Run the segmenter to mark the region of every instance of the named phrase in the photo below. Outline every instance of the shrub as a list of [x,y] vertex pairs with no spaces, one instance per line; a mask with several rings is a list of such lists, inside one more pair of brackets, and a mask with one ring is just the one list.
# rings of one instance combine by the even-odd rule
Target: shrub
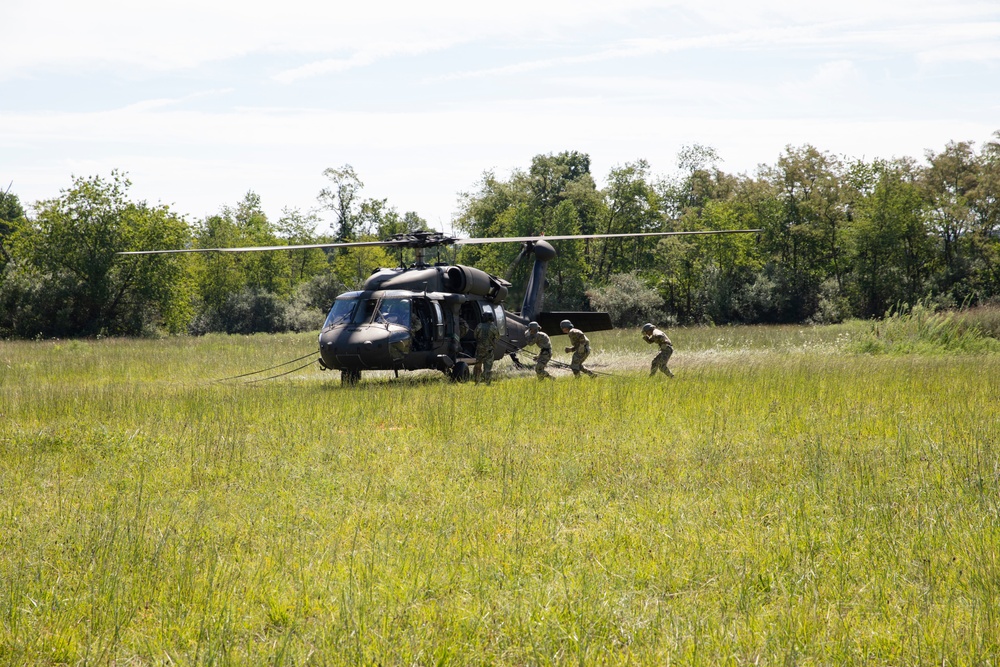
[[207,307],[194,318],[189,327],[189,332],[195,336],[215,332],[234,334],[297,332],[319,330],[324,317],[337,295],[347,289],[334,275],[317,275],[299,286],[289,302],[270,292],[257,288],[246,288],[231,295],[217,308]]
[[191,334],[200,335],[211,332],[223,332],[231,334],[274,333],[285,332],[289,330],[286,320],[286,305],[277,295],[257,288],[247,288],[229,296],[219,308],[205,310],[193,320],[190,329]]
[[596,310],[608,312],[616,326],[621,327],[635,326],[647,322],[663,322],[665,318],[663,299],[655,289],[646,285],[639,276],[633,273],[611,275],[607,286],[586,291],[592,305]]
[[850,306],[835,278],[829,278],[822,283],[820,287],[819,301],[817,310],[810,319],[813,324],[835,324],[843,322],[848,316],[850,312]]
[[77,331],[77,323],[74,317],[77,292],[72,281],[62,276],[55,276],[24,270],[12,263],[6,266],[0,276],[0,338],[46,338],[71,336]]
[[317,309],[325,314],[332,306],[333,302],[339,294],[347,291],[347,287],[331,272],[314,276],[297,287],[293,303],[301,304],[302,307]]

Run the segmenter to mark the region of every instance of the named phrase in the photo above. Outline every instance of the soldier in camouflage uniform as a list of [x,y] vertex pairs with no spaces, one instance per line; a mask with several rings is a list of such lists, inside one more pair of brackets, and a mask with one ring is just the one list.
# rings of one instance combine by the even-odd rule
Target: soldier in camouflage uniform
[[482,321],[475,331],[476,347],[476,360],[473,373],[476,384],[484,380],[488,385],[492,378],[492,369],[494,361],[494,351],[500,336],[498,328],[494,321],[494,315],[490,313],[484,313]]
[[468,324],[462,317],[457,316],[457,324],[453,324],[454,330],[451,335],[450,346],[450,351],[453,357],[456,358],[464,353],[461,342],[463,337],[468,333]]
[[668,336],[662,331],[657,328],[651,323],[646,323],[642,328],[644,340],[648,343],[659,345],[660,352],[656,355],[652,361],[650,373],[650,377],[655,376],[658,369],[670,377],[675,376],[668,367],[668,361],[672,354],[673,350],[672,344]]
[[590,353],[590,342],[587,336],[579,329],[573,327],[571,321],[567,320],[563,320],[559,325],[564,334],[567,334],[572,345],[565,348],[565,352],[573,354],[571,361],[571,369],[575,376],[579,377],[581,372],[591,377],[596,377],[596,374],[582,365]]
[[532,320],[528,325],[525,341],[525,345],[537,345],[540,351],[536,358],[535,369],[536,374],[539,380],[549,379],[554,380],[554,376],[547,372],[546,367],[552,356],[552,351],[550,337],[540,330],[539,324]]

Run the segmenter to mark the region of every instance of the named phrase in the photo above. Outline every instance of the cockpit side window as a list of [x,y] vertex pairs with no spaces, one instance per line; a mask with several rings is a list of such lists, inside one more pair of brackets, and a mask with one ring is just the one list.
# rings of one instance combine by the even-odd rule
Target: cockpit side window
[[501,306],[493,306],[495,321],[501,335],[506,334],[506,319],[505,312]]
[[379,309],[380,320],[381,319],[390,324],[396,324],[405,327],[410,327],[411,315],[411,304],[409,299],[384,299],[380,302]]
[[506,334],[506,318],[504,310],[501,306],[495,306],[488,303],[480,303],[481,313],[485,314],[489,313],[494,315],[494,320],[501,335]]

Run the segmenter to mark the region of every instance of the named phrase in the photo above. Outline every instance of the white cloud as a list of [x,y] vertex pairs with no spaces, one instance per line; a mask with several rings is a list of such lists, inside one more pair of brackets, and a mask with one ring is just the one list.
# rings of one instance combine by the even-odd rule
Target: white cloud
[[[180,0],[156,4],[117,0],[15,0],[4,9],[5,39],[0,41],[5,96],[0,100],[0,184],[14,180],[14,191],[26,201],[55,196],[73,175],[105,174],[116,167],[132,174],[136,195],[200,216],[237,201],[250,188],[260,193],[272,216],[286,206],[310,208],[323,185],[322,169],[351,162],[366,183],[365,196],[386,197],[401,210],[416,210],[438,226],[448,224],[458,192],[473,187],[483,170],[525,168],[535,154],[572,150],[588,151],[598,180],[614,165],[645,157],[657,172],[670,171],[679,147],[696,142],[717,148],[731,171],[751,171],[758,162],[773,163],[785,145],[810,143],[821,149],[858,157],[914,156],[953,140],[990,138],[1000,98],[981,77],[1000,54],[1000,8],[994,3],[903,0],[808,3],[777,0],[662,1],[514,0],[502,6],[457,1],[422,3],[380,0],[365,2]],[[325,95],[323,76],[346,88],[364,80],[364,112]],[[378,79],[423,55],[414,96],[398,95],[398,79]],[[948,104],[945,83],[979,95],[961,105]],[[878,88],[883,81],[910,98],[901,104]],[[92,88],[115,94],[114,98],[87,96]],[[240,107],[265,98],[272,107]],[[935,67],[960,61],[967,67]]]
[[[69,184],[69,175],[106,174],[117,168],[131,173],[137,197],[174,204],[179,211],[199,217],[237,202],[248,189],[260,193],[272,218],[286,207],[310,209],[323,182],[322,169],[352,163],[366,184],[365,196],[383,197],[402,210],[415,210],[440,228],[447,225],[456,206],[457,192],[471,188],[484,170],[496,169],[500,176],[529,165],[534,154],[578,150],[591,154],[595,177],[601,180],[612,166],[641,158],[648,159],[657,173],[672,171],[678,149],[695,142],[716,147],[730,171],[752,171],[758,163],[773,163],[786,145],[812,144],[823,150],[860,158],[909,156],[921,159],[924,148],[939,149],[949,140],[985,140],[998,128],[956,118],[909,120],[892,117],[866,120],[782,117],[751,120],[731,106],[729,114],[669,113],[661,106],[594,104],[592,100],[554,99],[526,102],[511,100],[484,108],[473,105],[440,112],[408,113],[342,113],[319,110],[248,110],[220,114],[171,110],[169,106],[135,105],[109,113],[0,115],[0,143],[8,155],[18,144],[59,157],[39,161],[27,160],[11,173],[0,164],[0,177],[15,179],[14,191],[26,201],[54,196]],[[833,70],[850,72],[850,66],[838,63]]]
[[419,3],[388,0],[363,2],[292,0],[280,4],[269,0],[248,0],[238,3],[203,0],[176,0],[170,3],[141,3],[119,0],[96,0],[84,3],[73,0],[19,0],[5,15],[6,33],[0,43],[0,59],[6,76],[38,68],[62,68],[86,65],[138,66],[155,70],[194,67],[206,62],[256,53],[340,54],[357,52],[368,54],[372,43],[399,44],[398,53],[411,53],[422,44],[446,44],[471,41],[497,35],[540,35],[581,25],[611,22],[634,9],[655,4],[655,0],[610,3],[562,0],[552,2],[512,1],[499,10],[493,5],[455,1]]
[[331,58],[315,61],[302,66],[284,70],[272,76],[273,79],[282,83],[289,83],[326,74],[340,72],[373,64],[379,61],[401,56],[414,56],[445,49],[454,46],[454,42],[438,41],[436,42],[418,42],[387,44],[375,44],[353,53],[345,58]]

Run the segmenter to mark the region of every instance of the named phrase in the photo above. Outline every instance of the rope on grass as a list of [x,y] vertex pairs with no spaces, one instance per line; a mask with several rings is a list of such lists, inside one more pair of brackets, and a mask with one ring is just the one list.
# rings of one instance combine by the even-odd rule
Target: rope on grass
[[[222,382],[239,379],[246,377],[263,373],[292,364],[307,358],[316,354],[314,351],[295,359],[267,368],[215,380],[214,382]],[[310,362],[310,363],[288,372],[290,373],[305,367],[315,362]],[[272,377],[279,377],[287,373],[283,373]],[[270,379],[268,378],[260,378],[263,379]]]
[[263,381],[273,379],[284,376],[305,368],[317,362],[314,360],[303,365],[288,371],[278,374],[266,377],[249,380],[242,384],[249,384]]

